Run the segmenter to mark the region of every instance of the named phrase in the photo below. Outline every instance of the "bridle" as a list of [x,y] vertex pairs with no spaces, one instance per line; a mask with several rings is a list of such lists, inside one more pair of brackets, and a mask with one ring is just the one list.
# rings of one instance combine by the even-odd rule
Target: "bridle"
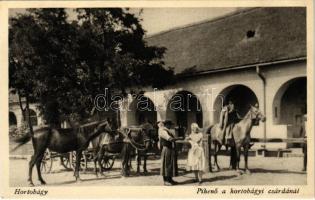
[[253,119],[254,123],[258,123],[260,120],[264,121],[265,117],[256,107],[255,109],[257,110],[253,110],[253,105],[250,109],[250,117],[252,121]]
[[[132,146],[136,149],[142,151],[144,151],[148,149],[145,144],[149,141],[150,143],[151,141],[149,137],[144,139],[143,140],[143,144],[141,144],[135,141],[131,136],[132,129],[131,128],[127,128],[124,130],[128,130],[126,132],[126,134],[123,130],[122,133],[131,145]],[[140,133],[141,132],[143,138],[143,134],[144,130],[143,129],[139,129]]]

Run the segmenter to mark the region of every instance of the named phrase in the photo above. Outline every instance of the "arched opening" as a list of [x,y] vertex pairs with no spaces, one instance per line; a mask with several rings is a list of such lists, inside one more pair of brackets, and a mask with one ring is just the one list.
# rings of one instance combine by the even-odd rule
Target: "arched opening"
[[250,105],[254,105],[257,103],[259,103],[257,97],[253,91],[248,87],[243,85],[232,85],[222,90],[216,98],[214,104],[214,122],[217,123],[219,122],[220,113],[222,109],[222,107],[226,105],[230,99],[234,104],[236,109],[241,117],[245,116],[248,111],[250,107]]
[[153,125],[155,125],[157,121],[157,113],[153,102],[147,97],[143,95],[139,95],[131,102],[127,115],[127,121],[128,126],[131,125],[139,125],[145,122],[146,120]]
[[14,113],[13,112],[9,112],[9,126],[17,126],[17,119]]
[[306,90],[307,85],[307,81],[306,77],[299,77],[288,81],[281,86],[277,92],[274,99],[273,104],[273,122],[276,124],[288,125],[288,137],[300,137],[300,131],[303,124],[303,117],[307,112],[307,88]]
[[39,125],[38,124],[38,121],[36,112],[34,110],[30,109],[29,110],[30,113],[29,116],[26,110],[26,116],[25,114],[26,118],[26,121],[28,121],[28,117],[30,116],[30,120],[32,125],[35,126]]
[[166,114],[166,118],[172,120],[178,128],[183,128],[187,129],[187,133],[190,133],[190,127],[191,123],[195,122],[200,126],[198,127],[203,127],[203,121],[202,108],[200,102],[197,97],[193,93],[186,91],[181,91],[172,96],[172,97],[169,102],[167,108]]

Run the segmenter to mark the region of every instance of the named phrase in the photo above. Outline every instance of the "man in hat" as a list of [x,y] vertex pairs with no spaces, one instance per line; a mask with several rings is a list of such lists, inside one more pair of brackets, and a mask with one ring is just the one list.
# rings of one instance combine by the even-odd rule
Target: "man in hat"
[[239,118],[240,120],[240,117],[237,112],[235,108],[234,104],[232,100],[229,100],[228,104],[222,108],[220,115],[220,120],[219,124],[222,131],[223,132],[221,140],[222,144],[227,144],[227,143],[232,137],[232,133],[231,133],[234,126],[234,125]]
[[164,184],[168,186],[178,184],[171,178],[178,175],[177,154],[175,140],[176,142],[175,134],[170,131],[170,130],[173,125],[172,121],[170,120],[166,120],[163,122],[164,128],[163,125],[159,131],[160,144],[162,149],[161,156],[161,167],[160,174],[163,176]]

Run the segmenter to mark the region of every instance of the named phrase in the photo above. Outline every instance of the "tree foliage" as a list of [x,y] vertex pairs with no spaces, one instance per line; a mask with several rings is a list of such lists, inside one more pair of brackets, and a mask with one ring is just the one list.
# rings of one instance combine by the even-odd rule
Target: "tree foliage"
[[71,116],[78,116],[82,118],[88,115],[93,106],[94,97],[98,94],[103,93],[105,88],[109,89],[110,93],[116,93],[127,94],[127,88],[151,85],[153,87],[161,88],[168,84],[173,78],[173,70],[163,68],[163,55],[166,48],[148,46],[144,39],[145,33],[137,16],[129,12],[128,9],[114,8],[91,9],[76,9],[72,12],[77,14],[77,19],[70,21],[66,9],[29,9],[26,13],[10,18],[9,37],[9,70],[10,88],[14,88],[20,96],[26,97],[31,101],[38,101],[44,118],[50,124],[58,124],[61,119]]

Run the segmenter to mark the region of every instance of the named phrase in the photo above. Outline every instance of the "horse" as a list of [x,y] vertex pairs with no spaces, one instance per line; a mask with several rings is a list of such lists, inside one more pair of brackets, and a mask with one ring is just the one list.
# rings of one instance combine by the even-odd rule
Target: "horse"
[[147,162],[147,152],[150,148],[151,146],[151,142],[150,133],[144,129],[137,127],[129,127],[127,128],[123,128],[123,133],[125,137],[124,140],[124,146],[121,153],[122,157],[122,175],[124,176],[128,176],[130,175],[131,159],[131,153],[134,147],[135,151],[136,149],[137,161],[137,174],[140,174],[140,170],[141,156],[144,159],[143,168],[144,173],[147,173],[146,160]]
[[[239,171],[240,154],[242,146],[244,150],[245,168],[246,173],[250,173],[250,170],[248,168],[248,152],[251,146],[252,146],[250,133],[254,124],[258,124],[260,120],[263,122],[267,119],[266,118],[257,107],[251,105],[249,110],[243,119],[236,123],[232,129],[232,142],[226,145],[231,147],[230,168],[232,164],[237,171]],[[219,125],[220,124],[216,124],[211,126],[207,129],[207,133],[210,134],[210,139],[213,143],[215,148],[214,149],[214,161],[217,167],[218,171],[220,170],[217,160],[217,155],[220,150],[222,146],[222,136],[223,132]],[[211,165],[211,158],[210,160],[210,167]]]
[[137,163],[137,174],[140,174],[141,159],[143,158],[144,163],[143,164],[143,171],[145,175],[148,172],[146,167],[146,163],[148,155],[148,152],[152,152],[156,154],[158,150],[158,137],[157,130],[152,127],[152,129],[145,128],[144,126],[141,126],[142,130],[144,134],[142,135],[143,137],[143,142],[142,140],[143,146],[146,148],[136,148],[135,146],[135,152]]
[[105,132],[101,134],[97,137],[91,141],[92,146],[94,150],[94,160],[93,158],[95,168],[95,172],[96,176],[98,176],[98,172],[97,163],[100,168],[100,174],[104,176],[103,171],[102,163],[101,165],[103,159],[106,159],[106,154],[109,153],[121,153],[123,146],[123,137],[124,137],[122,133],[118,131],[114,131],[112,132]]
[[88,146],[90,141],[99,135],[103,132],[112,132],[111,127],[108,121],[102,121],[98,122],[93,122],[84,126],[80,127],[63,129],[59,128],[45,127],[35,130],[33,135],[29,132],[19,138],[15,139],[15,140],[19,145],[13,149],[13,151],[25,144],[29,141],[32,140],[34,151],[34,153],[29,162],[29,167],[28,180],[29,186],[34,186],[32,179],[32,170],[35,164],[37,169],[38,177],[39,180],[42,185],[46,184],[41,175],[40,166],[45,152],[47,148],[52,151],[59,153],[65,153],[73,151],[76,151],[76,165],[75,169],[74,174],[76,181],[80,181],[79,173],[80,167],[80,162],[83,150],[85,150]]

